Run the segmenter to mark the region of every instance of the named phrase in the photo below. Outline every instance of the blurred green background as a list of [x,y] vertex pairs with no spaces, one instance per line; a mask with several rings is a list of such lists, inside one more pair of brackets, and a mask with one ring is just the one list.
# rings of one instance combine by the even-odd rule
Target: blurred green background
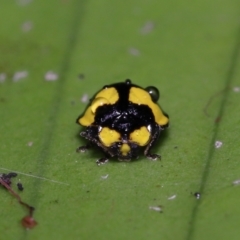
[[[0,8],[0,161],[1,172],[8,172],[2,168],[51,179],[62,183],[35,178],[20,174],[13,182],[13,188],[17,189],[15,184],[20,180],[26,188],[20,194],[23,200],[36,207],[35,218],[39,223],[37,227],[27,231],[20,226],[20,219],[27,213],[3,187],[0,194],[1,208],[0,231],[2,239],[139,239],[177,239],[181,240],[224,239],[240,239],[239,223],[240,219],[240,187],[231,183],[240,178],[239,154],[240,110],[240,65],[239,58],[240,0],[184,1],[131,0],[127,1],[55,0],[42,1],[32,0],[0,0]],[[123,81],[128,78],[144,87],[151,85],[158,87],[161,93],[160,104],[170,116],[170,127],[154,149],[163,157],[161,161],[149,161],[142,156],[139,160],[128,163],[113,161],[100,167],[94,163],[102,154],[93,150],[79,155],[74,150],[85,142],[78,135],[81,128],[74,122],[87,106],[83,98],[90,97],[103,86],[110,83]],[[162,213],[149,208],[162,206]],[[202,193],[199,200],[194,197],[195,192]],[[215,147],[216,140],[222,143],[220,148]]]

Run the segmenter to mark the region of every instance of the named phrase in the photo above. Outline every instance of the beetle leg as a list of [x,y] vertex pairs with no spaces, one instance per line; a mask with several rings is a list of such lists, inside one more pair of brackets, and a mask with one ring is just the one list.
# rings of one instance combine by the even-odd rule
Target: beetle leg
[[87,151],[87,149],[88,151],[90,147],[91,149],[91,145],[89,144],[84,145],[86,146],[79,146],[76,150],[76,152],[80,152],[83,153]]
[[[107,147],[106,147],[100,142],[98,138],[95,138],[91,136],[94,135],[94,136],[98,134],[97,132],[94,132],[98,129],[95,126],[93,127],[88,127],[88,129],[87,130],[80,133],[81,136],[90,141],[91,142],[87,145],[93,146],[91,145],[96,145],[101,148],[101,149],[107,153],[108,153],[108,151]],[[83,146],[83,151],[81,148],[81,146],[79,151],[83,152],[87,150],[89,147],[88,147],[84,149],[84,148]]]
[[161,159],[161,156],[158,154],[153,154],[149,153],[144,155],[149,159],[154,161],[158,159],[162,160]]
[[153,160],[161,159],[161,156],[158,154],[150,153],[150,149],[154,146],[153,145],[159,136],[161,131],[161,129],[157,124],[156,129],[152,138],[147,146],[144,151],[144,154],[148,159]]
[[105,164],[110,160],[106,157],[104,157],[99,159],[96,161],[96,162],[98,166]]

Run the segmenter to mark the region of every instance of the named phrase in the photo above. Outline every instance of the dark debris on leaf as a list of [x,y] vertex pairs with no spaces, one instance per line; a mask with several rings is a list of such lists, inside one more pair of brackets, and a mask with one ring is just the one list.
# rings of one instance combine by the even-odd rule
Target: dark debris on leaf
[[83,75],[82,73],[78,75],[78,77],[81,81],[82,80],[85,78],[84,73]]
[[199,192],[195,192],[194,195],[196,198],[196,199],[200,199],[201,198],[201,194]]
[[17,175],[17,173],[11,172],[7,174],[2,173],[4,174],[0,174],[0,177],[2,181],[0,181],[0,183],[2,186],[6,186],[3,184],[3,182],[7,184],[7,185],[11,185],[12,181],[11,183],[11,178],[18,176]]
[[[11,193],[18,201],[18,202],[28,210],[29,214],[23,218],[21,222],[23,227],[27,228],[28,229],[32,228],[37,225],[37,223],[34,219],[33,217],[34,207],[33,207],[26,203],[22,201],[20,196],[11,188],[11,178],[15,177],[18,175],[15,173],[11,172],[7,174],[2,173],[1,175],[0,173],[0,185],[1,185]],[[18,183],[18,189],[19,187],[23,189],[22,184],[20,183]]]
[[17,185],[19,191],[23,191],[24,189],[22,183],[18,182]]
[[24,216],[26,217],[22,218],[21,222],[24,228],[25,227],[26,229],[30,229],[36,226],[37,224],[37,223],[33,217],[31,216]]

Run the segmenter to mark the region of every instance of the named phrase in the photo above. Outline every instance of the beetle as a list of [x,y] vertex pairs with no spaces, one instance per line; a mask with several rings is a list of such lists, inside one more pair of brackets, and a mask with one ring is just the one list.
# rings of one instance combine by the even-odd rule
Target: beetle
[[85,152],[90,146],[94,145],[102,149],[106,156],[97,160],[98,165],[108,162],[109,158],[116,157],[121,161],[128,161],[138,158],[140,149],[144,147],[144,155],[148,158],[154,160],[160,158],[160,155],[152,153],[150,151],[153,145],[157,140],[160,134],[169,124],[169,117],[160,107],[157,103],[159,96],[159,92],[156,87],[150,86],[145,89],[132,83],[128,78],[126,81],[112,84],[104,86],[101,90],[97,92],[91,100],[84,113],[77,118],[77,123],[86,128],[79,134],[90,142],[88,145],[77,148],[77,152]]

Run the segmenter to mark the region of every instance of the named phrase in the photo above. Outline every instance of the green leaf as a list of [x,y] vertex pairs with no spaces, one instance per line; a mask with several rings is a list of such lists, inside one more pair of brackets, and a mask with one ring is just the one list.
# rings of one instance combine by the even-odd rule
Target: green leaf
[[[18,179],[13,179],[12,188],[18,192],[15,184],[20,180],[25,190],[19,193],[23,200],[36,208],[33,216],[38,222],[38,226],[26,232],[20,224],[20,219],[28,213],[3,187],[0,194],[1,206],[1,218],[0,233],[6,239],[185,239],[189,240],[206,239],[239,239],[240,235],[238,224],[240,220],[239,200],[240,186],[231,183],[240,178],[239,151],[239,132],[240,64],[239,57],[240,35],[239,16],[240,2],[236,0],[230,1],[174,1],[140,0],[120,1],[100,0],[96,1],[64,0],[32,1],[31,0],[1,1],[0,52],[0,148],[0,172],[19,171]],[[161,96],[160,105],[170,116],[170,128],[165,132],[154,150],[162,156],[162,161],[150,161],[141,156],[139,160],[127,163],[112,160],[108,164],[98,167],[94,162],[102,156],[102,152],[92,151],[81,154],[76,153],[75,149],[86,142],[79,136],[81,128],[75,123],[76,119],[85,109],[86,103],[81,100],[84,95],[90,97],[105,84],[123,81],[128,78],[142,87],[153,85],[159,88]],[[53,75],[54,81],[46,81],[50,71]],[[195,192],[200,192],[202,198],[196,199]],[[215,148],[216,141],[222,142],[221,147]],[[163,212],[156,211],[160,205]]]

